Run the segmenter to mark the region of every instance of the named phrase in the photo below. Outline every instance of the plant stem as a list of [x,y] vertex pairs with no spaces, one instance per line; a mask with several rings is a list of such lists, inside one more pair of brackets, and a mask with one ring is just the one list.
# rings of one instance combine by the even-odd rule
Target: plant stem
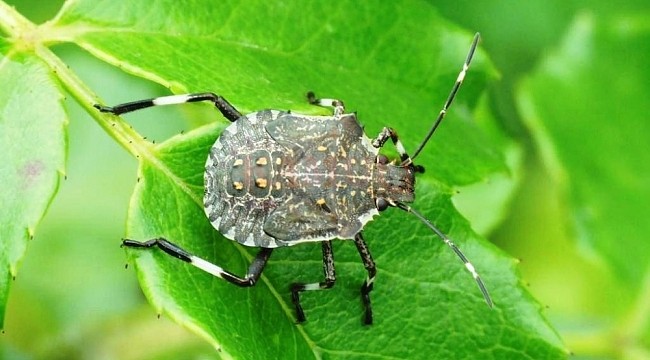
[[2,1],[0,1],[0,29],[11,37],[15,38],[29,30],[34,28],[36,26],[16,11],[14,7],[9,5]]
[[101,113],[92,106],[98,103],[97,97],[92,90],[87,87],[61,60],[49,48],[42,46],[36,46],[36,53],[51,69],[65,88],[104,130],[132,155],[138,158],[143,157],[152,158],[153,145],[142,138],[133,128],[116,116],[109,114]]

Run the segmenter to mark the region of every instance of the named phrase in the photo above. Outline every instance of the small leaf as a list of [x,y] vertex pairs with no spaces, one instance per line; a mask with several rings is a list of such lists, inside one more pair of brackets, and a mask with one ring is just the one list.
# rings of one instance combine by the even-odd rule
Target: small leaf
[[0,130],[0,152],[3,156],[0,166],[0,183],[2,187],[0,194],[0,296],[0,328],[4,317],[4,310],[12,278],[16,276],[19,263],[25,253],[28,241],[33,237],[37,226],[57,191],[60,177],[64,170],[67,143],[65,132],[67,118],[61,102],[62,96],[60,89],[43,63],[32,55],[9,55],[12,46],[3,42],[0,60]]

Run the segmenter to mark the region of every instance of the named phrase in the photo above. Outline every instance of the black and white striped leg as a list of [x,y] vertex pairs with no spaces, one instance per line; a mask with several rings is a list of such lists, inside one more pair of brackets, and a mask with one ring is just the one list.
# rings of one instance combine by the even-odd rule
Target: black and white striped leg
[[[396,131],[389,127],[384,127],[374,140],[372,140],[372,145],[377,148],[383,147],[386,142],[391,139],[394,145],[400,156],[401,166],[408,166],[412,164],[412,160],[406,151]],[[423,173],[425,168],[419,165],[414,165],[415,172]]]
[[374,282],[376,274],[376,268],[375,263],[369,251],[369,249],[361,233],[359,233],[354,237],[355,244],[363,262],[364,266],[368,273],[368,275],[361,287],[361,297],[364,308],[364,324],[369,325],[373,324],[372,310],[370,298],[369,294],[373,289]]
[[231,105],[227,100],[220,96],[213,93],[194,93],[188,94],[166,96],[155,98],[135,101],[117,105],[112,107],[96,104],[93,106],[102,112],[106,112],[118,115],[150,107],[166,105],[173,105],[194,102],[208,101],[214,103],[215,107],[222,113],[225,118],[234,122],[243,115]]
[[334,116],[338,117],[345,113],[345,107],[343,101],[336,99],[328,99],[326,98],[320,99],[315,96],[314,92],[310,91],[307,94],[307,99],[310,104],[325,107],[329,107],[334,108]]
[[245,277],[241,277],[223,269],[215,264],[193,255],[176,245],[163,238],[157,238],[142,242],[128,239],[123,240],[122,246],[134,248],[151,248],[155,246],[159,248],[168,254],[176,258],[184,261],[204,271],[238,286],[245,287],[253,286],[259,278],[270,256],[273,249],[269,248],[262,248],[251,264]]
[[324,281],[317,283],[293,283],[291,286],[292,300],[295,306],[297,319],[298,323],[304,322],[306,319],[304,312],[300,303],[300,297],[299,293],[304,291],[328,289],[334,286],[335,282],[335,271],[333,253],[331,241],[322,241],[323,263],[323,269],[325,277]]
[[389,127],[384,127],[377,137],[372,141],[372,145],[376,148],[380,148],[383,147],[387,140],[391,139],[397,150],[400,156],[402,163],[408,162],[406,165],[410,164],[410,158],[405,149],[395,130]]

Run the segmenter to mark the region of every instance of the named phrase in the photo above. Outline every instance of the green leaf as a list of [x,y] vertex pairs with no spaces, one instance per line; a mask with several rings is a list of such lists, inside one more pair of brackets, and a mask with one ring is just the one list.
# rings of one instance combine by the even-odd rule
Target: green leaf
[[[442,188],[425,182],[418,189],[420,197],[416,203],[428,205],[424,213],[456,240],[482,273],[498,306],[492,311],[485,307],[473,281],[449,249],[406,213],[388,212],[367,227],[365,233],[379,267],[376,289],[372,294],[376,323],[368,329],[361,325],[361,307],[358,290],[365,273],[354,248],[349,242],[335,242],[338,281],[333,290],[303,295],[303,303],[310,320],[303,326],[296,325],[287,285],[295,281],[317,281],[322,277],[320,247],[314,244],[276,250],[260,283],[252,289],[240,289],[173,259],[160,251],[138,252],[136,262],[144,291],[160,312],[166,312],[177,321],[200,333],[219,348],[222,353],[241,358],[267,358],[280,353],[295,357],[320,356],[363,358],[370,356],[400,357],[413,356],[431,357],[432,348],[441,353],[440,357],[471,358],[477,352],[490,352],[495,358],[520,355],[520,348],[528,346],[524,353],[537,357],[552,358],[562,357],[561,345],[513,274],[514,262],[505,258],[471,232],[468,225],[451,207],[449,194]],[[142,163],[139,184],[134,194],[128,231],[131,238],[144,239],[165,236],[199,255],[240,274],[244,273],[255,251],[249,251],[220,236],[205,219],[201,205],[203,157],[218,134],[220,126],[214,125],[174,138],[157,148],[163,164]],[[162,171],[160,165],[176,174],[185,174],[174,180]]]
[[62,97],[60,89],[43,63],[33,55],[12,53],[13,48],[4,39],[0,39],[0,110],[0,152],[3,156],[0,166],[0,182],[2,186],[0,193],[0,271],[0,327],[2,327],[7,299],[12,278],[16,276],[19,264],[25,253],[28,242],[33,236],[37,225],[40,221],[57,191],[61,175],[64,171],[65,157],[67,145],[65,134],[67,118],[61,103]]
[[632,284],[639,284],[646,272],[650,271],[650,243],[647,239],[650,227],[647,216],[650,211],[650,155],[647,150],[650,143],[650,123],[647,118],[650,106],[644,95],[650,93],[650,72],[647,68],[647,55],[650,51],[650,35],[647,24],[650,19],[648,15],[626,15],[606,20],[584,14],[577,19],[559,49],[545,59],[534,74],[522,84],[518,98],[518,104],[536,140],[548,167],[564,188],[571,210],[571,221],[581,249],[590,255],[605,260],[619,277]]
[[[320,247],[314,243],[276,251],[257,287],[241,290],[157,251],[132,252],[144,292],[156,308],[215,344],[223,357],[251,358],[300,357],[366,358],[371,357],[447,358],[504,357],[559,358],[567,355],[560,341],[540,313],[540,309],[516,277],[515,262],[476,234],[450,202],[457,186],[465,186],[507,171],[503,142],[471,117],[485,85],[496,73],[485,54],[479,51],[451,114],[418,160],[428,171],[418,179],[416,207],[461,246],[488,285],[496,305],[494,310],[486,308],[475,283],[452,252],[412,216],[393,209],[366,226],[365,233],[378,266],[378,276],[372,296],[376,322],[372,327],[362,327],[359,287],[366,274],[351,243],[338,240],[335,245],[338,275],[335,289],[304,294],[303,302],[309,321],[304,325],[296,325],[287,285],[295,281],[317,281],[322,278]],[[281,6],[263,1],[242,3],[198,1],[184,3],[159,1],[139,4],[81,0],[67,3],[60,15],[41,29],[42,42],[71,41],[98,57],[136,75],[159,82],[176,92],[212,91],[223,95],[243,112],[266,108],[292,109],[297,112],[328,112],[306,104],[304,94],[311,89],[321,96],[342,98],[350,111],[356,109],[371,138],[384,126],[396,127],[407,149],[415,148],[439,111],[460,69],[472,36],[441,18],[430,5],[419,1],[381,2],[312,2]],[[154,146],[133,135],[119,118],[92,112],[102,127],[140,160],[139,181],[133,195],[127,227],[127,236],[140,240],[162,236],[234,272],[244,273],[255,252],[222,237],[205,218],[202,205],[204,163],[208,150],[226,124],[216,112],[214,123]],[[69,90],[87,110],[92,103],[92,94],[46,52],[41,53]]]

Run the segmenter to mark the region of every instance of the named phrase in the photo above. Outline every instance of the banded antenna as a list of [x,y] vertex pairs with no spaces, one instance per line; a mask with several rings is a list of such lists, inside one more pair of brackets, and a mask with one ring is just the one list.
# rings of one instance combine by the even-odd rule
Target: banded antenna
[[493,302],[487,289],[473,265],[453,241],[421,214],[402,202],[396,202],[395,205],[399,208],[407,212],[412,214],[416,217],[430,229],[448,246],[449,246],[463,263],[476,282],[489,308],[493,308]]
[[[434,123],[419,146],[411,157],[404,160],[401,165],[406,166],[411,165],[414,159],[418,156],[440,124],[445,117],[459,89],[462,84],[480,40],[480,34],[476,33],[465,61],[461,70],[447,98]],[[476,282],[488,306],[493,308],[493,302],[487,289],[473,265],[455,243],[446,235],[421,214],[402,202],[396,202],[390,205],[392,205],[412,214],[423,223],[439,237],[445,244],[451,248],[470,273]]]
[[480,40],[480,35],[477,31],[475,35],[466,59],[454,85],[445,103],[439,113],[433,125],[428,132],[424,139],[411,157],[411,161],[417,157],[429,140],[440,124],[445,117],[447,112],[451,105],[459,89],[462,84],[476,49]]

